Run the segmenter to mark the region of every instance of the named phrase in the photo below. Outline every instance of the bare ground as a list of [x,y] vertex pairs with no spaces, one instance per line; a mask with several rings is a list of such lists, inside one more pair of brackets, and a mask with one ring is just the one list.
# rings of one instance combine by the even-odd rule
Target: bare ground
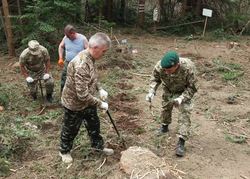
[[[240,46],[230,49],[227,42],[185,41],[180,38],[164,38],[145,35],[139,37],[125,36],[119,38],[126,38],[138,52],[125,63],[115,63],[122,70],[123,66],[127,75],[122,76],[119,81],[113,87],[119,91],[109,99],[111,113],[128,147],[134,145],[146,147],[164,159],[172,167],[172,171],[175,175],[185,179],[198,179],[202,178],[249,179],[250,175],[250,106],[249,80],[250,74],[250,54],[249,37],[240,40]],[[131,178],[119,170],[120,151],[124,150],[106,115],[101,114],[102,126],[102,132],[107,145],[115,149],[115,155],[108,157],[93,153],[89,148],[89,141],[83,128],[75,142],[75,146],[72,154],[75,160],[72,166],[62,165],[58,156],[59,137],[62,117],[62,109],[53,108],[45,111],[45,115],[52,117],[38,124],[37,132],[39,136],[35,139],[26,139],[22,141],[17,141],[17,146],[25,144],[25,150],[16,150],[17,155],[11,158],[11,173],[7,178]],[[171,125],[169,134],[164,136],[157,136],[156,132],[159,127],[160,101],[160,90],[153,103],[153,117],[145,98],[147,92],[150,74],[156,62],[161,58],[165,51],[170,49],[178,51],[181,56],[191,58],[197,65],[199,81],[199,91],[195,96],[194,109],[192,115],[192,135],[186,145],[186,156],[180,159],[175,156],[177,117],[178,111],[174,109],[173,121]],[[3,112],[19,117],[25,118],[37,114],[41,109],[39,103],[34,103],[29,98],[25,90],[24,80],[16,70],[11,69],[12,61],[8,61],[2,57],[0,61],[1,65],[1,83],[14,84],[19,88],[24,99],[34,106],[30,111],[27,104],[24,108],[8,109]],[[240,64],[245,73],[236,80],[224,80],[214,60],[218,60],[225,63]],[[101,74],[106,74],[115,68],[114,64],[110,63],[99,65]],[[53,64],[53,75],[57,83],[56,90],[59,91],[60,70]],[[55,98],[59,101],[57,92]],[[243,139],[236,143],[238,138]]]

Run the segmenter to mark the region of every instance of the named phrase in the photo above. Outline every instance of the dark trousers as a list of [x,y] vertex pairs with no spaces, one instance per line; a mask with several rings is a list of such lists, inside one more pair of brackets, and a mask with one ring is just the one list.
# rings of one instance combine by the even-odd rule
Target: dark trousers
[[62,128],[61,137],[60,152],[63,154],[68,153],[72,149],[73,143],[73,142],[79,131],[81,124],[84,123],[91,141],[91,147],[101,150],[103,149],[103,144],[104,144],[102,136],[100,134],[100,122],[99,118],[97,114],[97,108],[93,106],[85,109],[81,111],[72,111],[66,108],[64,108],[64,119]]

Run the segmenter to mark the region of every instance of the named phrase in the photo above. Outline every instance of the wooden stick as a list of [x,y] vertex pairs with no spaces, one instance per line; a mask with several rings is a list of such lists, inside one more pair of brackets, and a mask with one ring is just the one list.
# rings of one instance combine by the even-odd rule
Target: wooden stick
[[120,44],[120,43],[114,34],[115,41],[116,40],[118,44],[119,46]]
[[203,33],[202,37],[204,37],[207,24],[207,21],[208,17],[206,17],[204,26]]
[[249,178],[243,175],[240,175],[241,178],[245,179],[249,179]]
[[103,166],[106,161],[106,158],[104,158],[104,161],[102,163],[96,170],[98,170]]

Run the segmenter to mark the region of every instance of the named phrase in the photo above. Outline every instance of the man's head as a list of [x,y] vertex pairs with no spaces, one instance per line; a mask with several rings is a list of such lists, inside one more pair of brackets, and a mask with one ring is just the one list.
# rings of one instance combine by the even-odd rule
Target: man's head
[[39,42],[35,40],[32,40],[28,42],[28,46],[29,52],[33,55],[38,55],[40,53],[39,46]]
[[104,33],[99,32],[94,35],[90,37],[89,42],[89,51],[91,55],[94,59],[98,59],[102,57],[106,51],[110,48],[111,44],[111,41],[109,37]]
[[164,56],[161,61],[161,66],[165,71],[167,74],[171,74],[175,72],[178,69],[179,65],[179,58],[178,54],[174,51],[171,51],[167,52]]
[[76,28],[75,30],[74,26],[70,25],[66,25],[64,29],[64,34],[71,40],[77,39],[76,38]]

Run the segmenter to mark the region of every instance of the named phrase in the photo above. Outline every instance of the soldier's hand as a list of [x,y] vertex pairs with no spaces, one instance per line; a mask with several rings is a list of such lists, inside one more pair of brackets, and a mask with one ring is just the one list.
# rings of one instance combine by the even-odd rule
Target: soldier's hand
[[151,102],[152,102],[152,101],[154,97],[154,93],[153,92],[149,92],[146,96],[146,101]]
[[31,77],[27,77],[26,80],[29,84],[30,83],[34,82],[34,79]]
[[59,66],[62,67],[64,66],[64,62],[62,58],[59,58],[58,63]]
[[106,112],[108,109],[108,103],[104,102],[101,102],[100,108]]
[[177,107],[181,105],[184,98],[183,96],[179,96],[179,97],[174,99],[173,102],[174,100],[174,105],[177,106]]
[[102,101],[106,101],[106,100],[108,96],[108,92],[103,89],[101,89],[100,91],[99,89],[99,94]]
[[50,75],[47,73],[46,72],[43,76],[43,80],[46,80],[50,78]]

